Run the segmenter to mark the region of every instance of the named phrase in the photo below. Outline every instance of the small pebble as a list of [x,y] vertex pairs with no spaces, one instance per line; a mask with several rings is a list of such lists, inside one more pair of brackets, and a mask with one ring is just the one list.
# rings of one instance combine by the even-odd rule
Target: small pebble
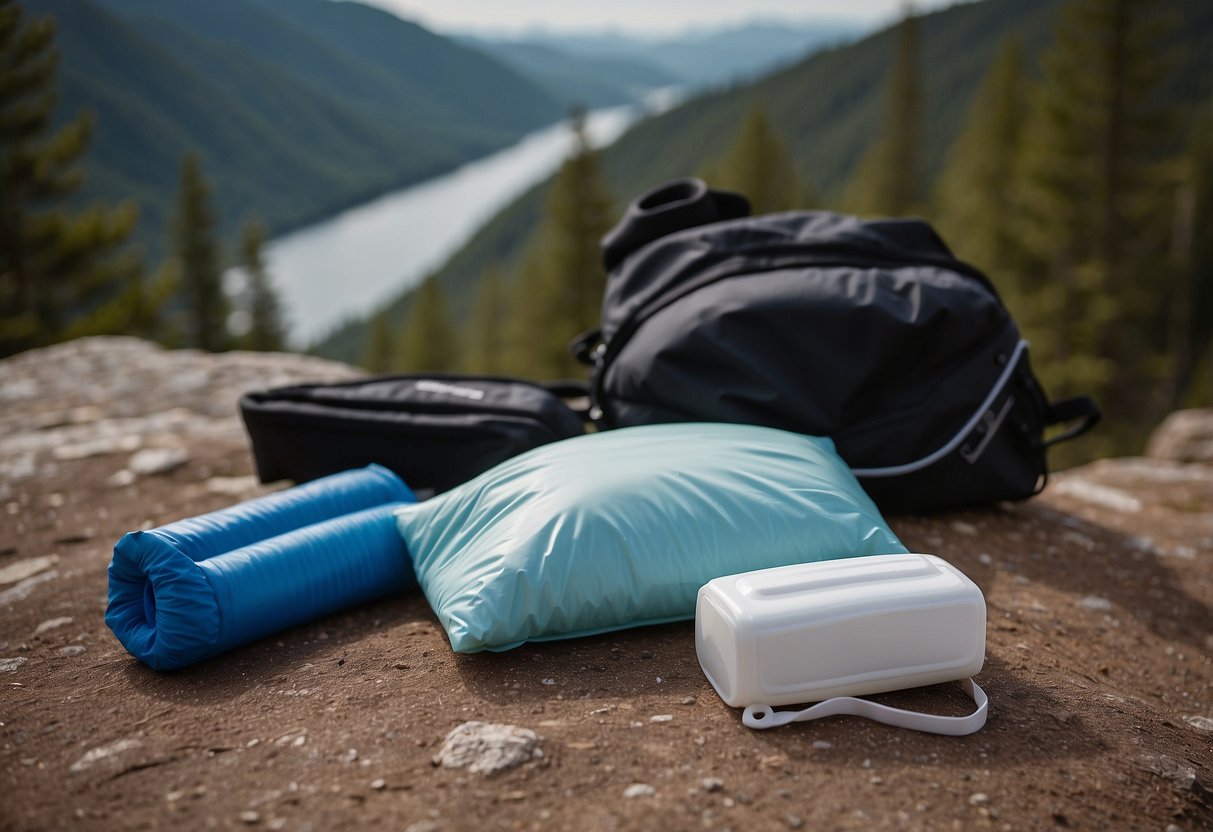
[[376,779],[370,783],[370,788],[374,790],[379,791],[386,789],[386,784],[385,780],[381,779]]
[[59,559],[57,555],[46,555],[17,561],[0,568],[0,585],[20,582],[52,568],[57,564]]
[[623,797],[627,799],[632,799],[644,797],[651,797],[655,795],[657,791],[650,785],[641,783],[637,783],[631,785],[624,790]]
[[982,806],[990,804],[990,798],[986,793],[972,793],[969,798],[969,804],[976,806]]
[[833,747],[830,742],[822,740],[812,742],[812,748],[816,750],[827,750]]
[[259,823],[260,819],[260,815],[256,811],[248,810],[240,813],[239,819],[246,824],[253,825]]
[[683,697],[680,703],[685,706],[695,705],[697,701],[696,697],[692,695],[687,696]]
[[542,684],[549,686],[552,686],[556,684],[556,679],[551,677],[542,679]]
[[804,823],[802,819],[793,815],[788,815],[785,819],[787,826],[792,829],[800,829]]
[[1183,716],[1183,721],[1189,725],[1199,730],[1206,731],[1213,731],[1213,719],[1207,716],[1193,715]]
[[705,792],[716,792],[720,791],[724,788],[724,784],[721,779],[714,777],[706,777],[701,780],[701,786]]
[[137,478],[135,473],[127,469],[121,469],[107,478],[106,484],[111,487],[120,488],[128,486],[134,483]]
[[137,451],[128,461],[127,470],[137,475],[149,475],[166,473],[185,463],[189,459],[188,454],[181,448],[147,448]]
[[650,722],[655,723],[663,723],[672,722],[674,718],[672,714],[660,714],[658,715],[654,715],[650,717]]
[[71,617],[59,617],[45,621],[38,625],[35,631],[34,635],[40,635],[50,630],[73,623],[74,619]]
[[59,655],[66,657],[73,657],[81,655],[85,653],[87,649],[84,645],[74,644],[63,647],[59,651]]

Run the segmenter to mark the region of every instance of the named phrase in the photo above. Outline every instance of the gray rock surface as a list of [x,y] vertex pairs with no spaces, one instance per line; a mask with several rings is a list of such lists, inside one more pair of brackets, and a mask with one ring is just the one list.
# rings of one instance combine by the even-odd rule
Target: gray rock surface
[[310,356],[282,353],[231,352],[214,355],[192,350],[166,350],[147,341],[126,337],[98,337],[80,339],[5,359],[0,388],[0,488],[11,489],[13,483],[29,478],[53,476],[62,465],[90,459],[112,460],[111,487],[128,487],[140,476],[163,474],[194,459],[213,459],[221,452],[247,452],[247,438],[238,415],[238,400],[244,392],[298,383],[343,381],[364,375],[354,367]]
[[1147,444],[1146,456],[1188,463],[1213,463],[1213,408],[1180,410],[1170,414],[1154,432]]

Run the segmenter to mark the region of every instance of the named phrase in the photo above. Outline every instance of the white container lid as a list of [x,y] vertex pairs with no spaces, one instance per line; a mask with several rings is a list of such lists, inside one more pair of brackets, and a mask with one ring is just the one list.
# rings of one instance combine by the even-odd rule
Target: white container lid
[[726,703],[733,707],[786,705],[914,687],[966,678],[979,672],[984,662],[985,602],[980,589],[962,572],[936,556],[917,554],[871,556],[794,565],[717,578],[700,589],[696,615],[696,649],[705,674]]

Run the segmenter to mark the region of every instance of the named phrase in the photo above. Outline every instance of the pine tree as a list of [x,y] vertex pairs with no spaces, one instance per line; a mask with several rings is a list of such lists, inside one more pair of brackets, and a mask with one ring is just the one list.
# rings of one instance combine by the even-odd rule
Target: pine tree
[[445,294],[437,281],[431,278],[422,283],[412,295],[411,303],[399,343],[398,358],[395,363],[405,372],[447,372],[458,368],[459,347]]
[[262,250],[266,237],[265,227],[258,219],[246,221],[242,231],[241,244],[241,265],[246,282],[243,294],[242,311],[247,315],[248,331],[240,340],[240,346],[244,349],[260,351],[279,351],[285,349],[286,329],[283,323],[280,301],[266,271]]
[[1128,0],[1073,0],[1060,14],[1053,48],[1045,55],[1043,79],[1032,99],[1018,172],[1022,220],[1017,229],[1031,260],[1018,275],[1016,292],[1024,301],[1021,320],[1032,342],[1037,368],[1051,393],[1093,392],[1113,422],[1100,432],[1113,439],[1132,420],[1153,419],[1163,406],[1158,372],[1165,312],[1166,212],[1173,201],[1158,184],[1164,181],[1156,156],[1169,140],[1168,118],[1156,108],[1154,92],[1165,71],[1160,38],[1163,31],[1157,8]]
[[84,178],[78,165],[89,145],[94,121],[86,112],[52,130],[58,55],[54,48],[55,22],[49,17],[26,22],[21,7],[12,0],[0,0],[0,356],[59,340],[73,331],[104,331],[129,325],[115,300],[136,290],[141,279],[141,259],[125,245],[137,217],[131,202],[112,209],[99,205],[75,214],[64,208],[64,201],[78,189]]
[[65,332],[65,338],[112,334],[131,335],[172,345],[181,339],[164,313],[179,292],[179,271],[171,267],[163,267],[149,280],[141,268],[127,278],[126,284],[117,294],[85,316],[78,318]]
[[210,188],[204,177],[198,156],[191,152],[182,157],[180,185],[174,223],[173,255],[179,267],[184,319],[185,345],[209,351],[221,351],[230,348],[231,340],[227,327],[230,306],[223,289],[220,254],[215,236],[215,221],[211,200]]
[[[1009,284],[1003,276],[1022,260],[1022,249],[1013,220],[1015,212],[1013,183],[1010,174],[1018,157],[1026,108],[1027,83],[1022,50],[1017,40],[1008,38],[1003,43],[996,61],[980,84],[963,130],[950,151],[945,169],[937,186],[935,218],[940,230],[959,256],[986,270],[1000,287]],[[1007,297],[1007,302],[1015,308],[1015,299]]]
[[389,314],[386,310],[377,314],[372,318],[361,365],[373,374],[384,374],[394,371],[398,351],[393,323]]
[[600,255],[600,240],[613,223],[613,203],[602,173],[598,153],[589,146],[582,119],[574,117],[572,125],[575,141],[574,153],[562,165],[549,192],[535,244],[526,252],[511,300],[507,365],[512,373],[546,379],[582,375],[586,371],[568,354],[567,345],[576,335],[598,324],[606,278]]
[[493,266],[480,281],[464,339],[463,367],[466,372],[480,374],[499,374],[506,371],[505,317],[507,309],[504,283],[499,267]]
[[730,149],[722,159],[705,169],[702,177],[714,186],[737,191],[749,198],[754,214],[761,214],[813,207],[816,198],[810,185],[800,174],[784,140],[775,129],[761,104],[755,104],[747,114]]
[[911,213],[920,197],[921,158],[922,100],[918,21],[913,15],[907,15],[898,27],[897,51],[888,78],[884,102],[884,118],[879,137],[860,162],[852,180],[847,186],[845,200],[847,209],[859,214],[894,216]]
[[1173,362],[1170,408],[1185,406],[1213,406],[1213,236],[1209,232],[1213,227],[1213,107],[1207,106],[1192,128],[1185,154],[1180,162],[1180,185],[1177,191],[1172,241],[1177,277],[1168,330],[1171,340],[1168,351]]

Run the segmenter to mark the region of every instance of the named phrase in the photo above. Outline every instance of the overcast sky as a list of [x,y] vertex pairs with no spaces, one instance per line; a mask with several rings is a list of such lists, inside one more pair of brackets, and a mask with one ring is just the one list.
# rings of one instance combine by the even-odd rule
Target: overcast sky
[[[360,0],[385,8],[438,32],[491,31],[515,34],[540,27],[550,30],[600,30],[610,28],[633,32],[674,33],[696,26],[716,27],[744,22],[757,18],[783,20],[829,19],[858,21],[874,28],[900,17],[906,0],[725,0]],[[915,0],[914,7],[919,12],[951,5],[957,0]]]

